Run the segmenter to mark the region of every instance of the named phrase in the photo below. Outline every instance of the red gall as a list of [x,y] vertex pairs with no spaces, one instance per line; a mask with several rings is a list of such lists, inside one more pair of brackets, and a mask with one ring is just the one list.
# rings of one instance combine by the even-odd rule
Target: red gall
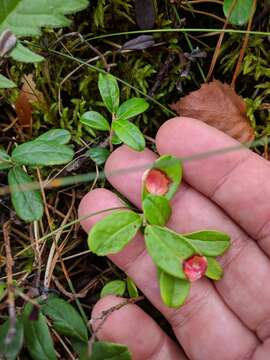
[[143,177],[144,185],[146,189],[150,194],[157,195],[161,196],[166,194],[168,192],[170,183],[170,179],[161,171],[157,169],[149,169],[151,170],[147,171]]
[[203,256],[201,256],[195,255],[184,261],[183,266],[183,270],[189,281],[193,282],[201,278],[205,273],[207,269],[208,264],[207,259]]

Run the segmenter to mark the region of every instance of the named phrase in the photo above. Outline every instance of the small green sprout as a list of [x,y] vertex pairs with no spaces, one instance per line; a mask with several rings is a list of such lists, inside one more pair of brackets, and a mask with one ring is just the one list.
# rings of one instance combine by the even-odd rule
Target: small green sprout
[[[145,139],[139,128],[133,123],[129,121],[131,119],[144,112],[148,109],[149,105],[144,99],[135,97],[128,100],[121,104],[119,104],[120,99],[118,83],[113,75],[100,73],[98,83],[98,88],[104,104],[107,109],[111,114],[111,124],[101,113],[94,111],[88,111],[83,114],[80,119],[80,122],[94,130],[105,131],[109,132],[110,147],[111,151],[114,144],[124,143],[134,150],[141,151],[145,149]],[[96,153],[92,154],[94,157]]]

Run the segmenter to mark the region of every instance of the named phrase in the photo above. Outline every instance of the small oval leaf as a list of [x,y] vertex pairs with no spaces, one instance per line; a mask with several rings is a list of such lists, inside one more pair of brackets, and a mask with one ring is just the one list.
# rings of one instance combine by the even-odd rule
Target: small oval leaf
[[12,159],[18,163],[25,165],[40,166],[48,166],[65,164],[71,161],[74,155],[74,152],[69,146],[65,145],[58,144],[54,142],[47,142],[38,140],[34,140],[29,142],[22,144],[13,150],[12,155]]
[[23,313],[23,317],[25,340],[25,344],[31,356],[35,360],[55,360],[57,359],[52,340],[46,320],[42,313],[39,310],[37,319],[33,320],[29,319],[33,308],[32,304],[28,303],[25,307]]
[[132,360],[131,355],[126,346],[120,344],[107,342],[99,341],[93,344],[91,358],[88,359],[91,360]]
[[103,131],[108,131],[110,130],[110,126],[109,122],[105,119],[103,115],[95,111],[87,111],[89,112],[85,112],[80,118],[80,122],[94,129],[100,130]]
[[224,0],[223,6],[223,10],[226,17],[228,17],[230,14],[229,21],[232,24],[241,26],[247,23],[252,13],[253,0],[235,0]]
[[209,278],[213,280],[219,280],[222,278],[223,274],[223,270],[221,266],[218,262],[217,260],[212,257],[205,257],[207,258],[208,266],[205,275]]
[[11,191],[11,197],[12,203],[18,216],[23,220],[27,222],[38,220],[42,217],[44,208],[41,196],[38,190],[28,190],[24,187],[32,183],[31,177],[27,174],[19,167],[15,167],[9,170],[8,177],[8,181]]
[[87,151],[86,154],[87,155],[98,165],[102,165],[106,161],[110,154],[110,152],[107,148],[95,147],[96,148],[92,148]]
[[168,220],[171,214],[171,209],[169,201],[164,197],[163,196],[149,195],[143,200],[143,209],[144,215],[149,224],[154,225],[164,226]]
[[186,279],[186,276],[183,271],[183,260],[190,257],[194,253],[194,249],[188,244],[186,240],[179,235],[166,228],[161,227],[157,226],[148,225],[145,230],[145,240],[147,249],[155,264],[161,269],[167,273],[175,277],[182,279]]
[[143,135],[137,126],[130,122],[126,120],[122,119],[118,119],[118,120],[113,121],[112,127],[116,134],[120,139],[122,141],[131,148],[137,151],[141,151],[144,150],[145,146],[145,140]]
[[49,297],[46,303],[42,307],[42,312],[50,318],[53,322],[53,327],[61,334],[68,336],[73,337],[79,340],[87,342],[88,338],[88,332],[86,326],[78,312],[74,308],[74,307],[62,299],[55,297]]
[[17,40],[17,44],[10,53],[10,57],[14,60],[15,60],[19,62],[30,63],[40,62],[44,60],[44,57],[41,56],[32,51],[28,48],[24,46],[18,41]]
[[129,276],[126,280],[127,287],[128,293],[131,298],[135,298],[139,296],[138,290],[135,283],[134,282]]
[[109,282],[103,287],[103,288],[100,295],[101,298],[110,295],[115,295],[122,296],[124,293],[126,288],[126,284],[125,281],[119,280],[114,280]]
[[155,20],[155,9],[153,0],[135,0],[135,9],[136,19],[138,26],[142,29],[150,29],[154,26]]
[[8,320],[0,326],[0,359],[13,360],[15,360],[22,347],[23,343],[23,324],[21,318],[19,317],[16,321],[16,326],[15,324],[16,332],[15,334],[12,338],[11,342],[8,344],[5,343],[5,340],[8,333],[9,327],[9,320]]
[[113,75],[100,73],[99,76],[98,85],[99,91],[104,103],[108,110],[112,113],[116,113],[119,107],[119,89],[118,84],[116,79]]
[[189,293],[190,287],[190,282],[186,280],[182,279],[176,278],[170,275],[159,269],[158,272],[160,291],[161,297],[165,305],[172,308],[177,308],[181,306],[185,301]]
[[36,140],[39,140],[47,142],[55,142],[62,145],[66,144],[70,141],[71,137],[71,135],[69,131],[65,129],[52,129],[48,131],[39,136]]
[[143,50],[148,48],[154,45],[155,43],[154,37],[151,35],[141,35],[126,42],[125,42],[121,48],[121,50],[127,50],[125,49],[132,50]]
[[0,89],[14,88],[18,86],[11,80],[1,74],[0,75]]
[[144,99],[140,98],[132,98],[128,100],[121,104],[116,114],[116,119],[123,119],[127,120],[128,119],[136,116],[142,113],[148,109],[149,105]]
[[181,235],[188,239],[189,243],[195,248],[198,249],[198,254],[209,256],[217,256],[221,255],[229,248],[230,244],[230,237],[225,233],[216,231],[208,230],[202,230],[204,231],[195,232],[188,234]]
[[123,249],[127,244],[136,234],[140,227],[142,223],[142,217],[138,214],[134,212],[130,211],[118,211],[114,212],[95,224],[91,230],[88,236],[88,244],[91,251],[96,254],[102,256],[109,254],[117,253]]

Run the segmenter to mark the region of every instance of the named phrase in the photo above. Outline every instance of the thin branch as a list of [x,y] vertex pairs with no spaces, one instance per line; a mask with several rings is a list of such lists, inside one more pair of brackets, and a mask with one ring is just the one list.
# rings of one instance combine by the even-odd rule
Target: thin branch
[[13,284],[13,273],[12,268],[14,263],[12,256],[10,242],[10,223],[8,220],[3,226],[3,231],[5,248],[6,258],[6,263],[7,283],[8,297],[7,302],[8,300],[9,323],[9,329],[5,339],[6,345],[11,343],[16,333],[16,315],[15,300]]

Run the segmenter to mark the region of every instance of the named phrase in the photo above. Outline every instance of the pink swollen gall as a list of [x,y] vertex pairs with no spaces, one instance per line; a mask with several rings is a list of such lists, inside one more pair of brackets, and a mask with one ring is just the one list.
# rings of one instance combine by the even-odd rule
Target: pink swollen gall
[[207,259],[203,256],[201,256],[195,255],[184,261],[183,266],[183,270],[189,281],[193,282],[201,278],[205,273],[207,269],[208,264]]
[[144,185],[146,189],[150,194],[157,195],[161,196],[166,194],[168,192],[169,188],[170,181],[168,177],[161,171],[157,169],[149,169],[151,170],[147,171],[143,177]]

